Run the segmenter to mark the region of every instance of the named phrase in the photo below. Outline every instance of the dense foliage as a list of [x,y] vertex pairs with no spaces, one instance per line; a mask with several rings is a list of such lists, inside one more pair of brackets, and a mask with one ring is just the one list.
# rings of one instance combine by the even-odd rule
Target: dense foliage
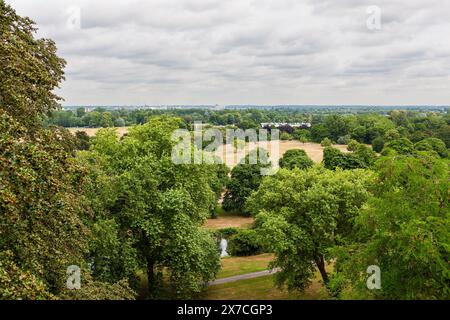
[[[448,263],[450,256],[450,212],[448,188],[448,162],[424,154],[415,156],[403,156],[383,157],[376,164],[378,174],[375,182],[371,188],[372,194],[366,206],[356,218],[357,232],[357,241],[350,245],[341,247],[336,250],[338,275],[336,284],[344,291],[343,296],[357,297],[361,298],[374,297],[388,299],[450,299],[450,268]],[[369,265],[378,265],[381,270],[381,290],[369,291],[365,286],[366,277],[365,270]]]
[[[449,176],[450,118],[448,110],[411,109],[405,110],[342,107],[332,110],[326,107],[236,108],[220,110],[191,108],[134,110],[97,108],[88,112],[83,107],[59,111],[60,98],[52,92],[64,78],[65,61],[56,55],[56,45],[49,39],[35,39],[36,28],[31,20],[18,16],[12,8],[0,0],[0,299],[135,299],[138,291],[146,298],[191,298],[213,280],[220,266],[218,239],[229,238],[229,253],[239,256],[251,255],[266,251],[276,254],[271,266],[282,268],[276,275],[277,283],[293,290],[305,290],[314,278],[317,268],[330,294],[337,298],[450,299],[450,245]],[[262,176],[262,170],[271,167],[266,150],[255,149],[230,171],[224,164],[176,164],[170,159],[175,142],[170,134],[178,128],[191,129],[196,120],[221,128],[258,128],[265,122],[310,122],[299,127],[284,124],[280,126],[282,140],[314,141],[325,146],[323,163],[316,166],[303,150],[288,150],[280,160],[281,171],[272,176]],[[256,216],[254,229],[226,228],[212,232],[201,228],[205,220],[213,214],[223,192],[223,209]],[[367,269],[371,264],[381,267],[382,289],[370,290],[366,287]],[[80,266],[81,288],[74,290],[67,288],[67,268],[71,265]],[[91,139],[82,130],[73,135],[63,127],[104,127]],[[129,133],[120,138],[113,127],[131,126]],[[348,145],[348,153],[331,147],[335,143]],[[232,142],[236,149],[244,148],[244,140],[237,139]],[[255,153],[259,156],[255,164],[248,163]],[[201,150],[209,143],[204,141]]]
[[[86,169],[74,160],[76,139],[66,130],[52,127],[42,128],[41,120],[47,113],[57,108],[59,98],[51,92],[62,81],[64,61],[56,56],[53,41],[34,38],[35,27],[32,21],[18,16],[11,7],[0,1],[0,154],[0,297],[4,299],[47,299],[68,298],[91,299],[105,298],[105,295],[97,295],[96,287],[103,287],[110,299],[133,298],[134,294],[126,282],[114,283],[96,281],[91,278],[88,261],[90,240],[92,235],[89,225],[94,214],[85,200],[84,182],[87,176]],[[82,271],[83,290],[76,293],[66,289],[67,269],[71,265],[78,265]]]
[[215,241],[210,234],[199,228],[215,206],[216,196],[210,185],[218,179],[214,166],[190,164],[174,164],[171,160],[171,152],[175,142],[171,140],[171,132],[179,127],[180,121],[175,118],[154,118],[146,124],[132,128],[127,136],[120,140],[113,129],[101,130],[92,141],[90,151],[81,154],[85,161],[93,163],[101,173],[96,179],[95,183],[104,184],[108,191],[108,196],[100,190],[93,195],[93,201],[106,196],[102,207],[103,217],[96,222],[100,232],[109,234],[102,244],[101,238],[95,244],[96,248],[111,252],[117,252],[117,255],[110,255],[109,260],[104,259],[105,251],[94,260],[94,268],[105,277],[116,279],[131,275],[140,268],[145,267],[150,297],[163,297],[167,294],[172,297],[189,297],[192,293],[200,291],[208,281],[212,280],[219,267],[219,258]]
[[252,229],[241,229],[234,235],[230,238],[228,248],[228,252],[233,256],[248,256],[258,254],[263,251],[262,245],[260,242],[260,238],[258,235],[256,230]]
[[[261,172],[261,168],[266,168],[271,165],[268,159],[268,153],[263,149],[257,149],[251,151],[242,161],[231,170],[231,178],[227,185],[225,195],[224,193],[223,208],[228,211],[235,211],[244,213],[246,216],[251,214],[246,210],[245,205],[247,198],[253,191],[257,190],[262,180],[263,176]],[[255,164],[251,164],[250,161],[252,155],[257,157]]]
[[277,281],[280,285],[286,284],[288,288],[302,290],[308,287],[314,277],[315,267],[319,269],[325,284],[330,280],[325,266],[333,257],[328,254],[328,250],[338,244],[347,243],[352,228],[353,220],[368,197],[367,187],[371,180],[371,173],[363,170],[342,170],[332,171],[320,167],[307,170],[296,169],[292,170],[281,169],[276,175],[265,178],[258,191],[252,194],[247,203],[249,211],[256,213],[256,224],[264,244],[267,249],[274,252],[276,256],[271,266],[279,267],[283,270],[276,274]]
[[314,162],[310,159],[304,150],[300,149],[292,149],[285,152],[282,158],[280,158],[279,162],[279,166],[282,168],[292,169],[297,168],[302,169],[306,169],[313,166]]

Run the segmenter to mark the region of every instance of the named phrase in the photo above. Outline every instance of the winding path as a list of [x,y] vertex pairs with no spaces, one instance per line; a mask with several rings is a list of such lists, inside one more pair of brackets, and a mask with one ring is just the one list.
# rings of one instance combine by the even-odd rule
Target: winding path
[[215,285],[227,283],[242,280],[260,277],[265,276],[279,272],[281,270],[278,268],[277,268],[270,270],[266,270],[255,272],[244,274],[228,277],[214,280],[209,282],[208,285]]

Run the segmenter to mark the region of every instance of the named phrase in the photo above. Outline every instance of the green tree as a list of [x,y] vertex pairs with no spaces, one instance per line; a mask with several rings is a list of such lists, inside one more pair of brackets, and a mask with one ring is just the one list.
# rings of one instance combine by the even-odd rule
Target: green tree
[[286,284],[289,289],[303,290],[308,287],[314,277],[314,271],[318,268],[325,284],[329,283],[329,276],[325,268],[327,262],[334,257],[328,254],[328,250],[337,244],[347,243],[353,227],[352,221],[368,197],[366,187],[370,180],[371,174],[364,170],[345,171],[341,170],[333,171],[318,167],[307,170],[296,169],[292,170],[281,169],[276,175],[265,178],[257,192],[253,193],[247,202],[248,210],[256,214],[256,225],[265,248],[275,253],[275,260],[271,263],[271,267],[280,267],[282,271],[276,274],[277,284]]
[[82,118],[85,115],[86,111],[85,113],[85,109],[84,107],[80,107],[76,109],[76,115],[78,118]]
[[[448,190],[448,165],[446,161],[426,155],[409,156],[396,155],[392,157],[384,157],[377,161],[377,178],[371,189],[372,193],[367,205],[356,219],[357,239],[351,246],[345,246],[337,250],[338,262],[335,268],[340,271],[341,286],[346,296],[363,298],[372,297],[388,299],[450,299],[450,268],[448,263],[450,255],[450,218]],[[378,265],[381,270],[381,290],[368,290],[365,285],[367,275],[365,271],[369,265]]]
[[423,151],[432,151],[436,152],[439,156],[445,158],[448,156],[448,152],[447,148],[445,144],[442,140],[435,138],[427,138],[425,139],[420,141],[415,144],[414,147],[416,150]]
[[304,150],[300,149],[293,149],[286,151],[283,156],[279,161],[280,168],[294,169],[292,168],[306,169],[314,165],[314,163],[308,156]]
[[[116,288],[121,287],[120,297],[134,298],[134,293],[124,281],[119,285],[91,280],[88,262],[90,233],[89,225],[93,212],[87,204],[85,191],[86,169],[78,164],[73,157],[75,153],[75,139],[67,130],[51,126],[45,129],[41,120],[47,115],[58,108],[58,97],[51,92],[63,78],[64,61],[55,54],[56,50],[53,41],[33,38],[36,29],[31,19],[19,17],[12,8],[0,0],[0,181],[0,299],[46,299],[69,298],[90,299],[97,286],[103,287],[111,299],[118,298]],[[72,263],[81,267],[84,287],[76,295],[65,288],[67,279],[66,270]]]
[[[223,208],[228,211],[238,211],[247,215],[251,214],[245,210],[245,203],[248,197],[253,191],[257,190],[262,180],[261,169],[269,167],[270,163],[268,160],[268,153],[263,149],[257,149],[251,151],[242,161],[231,170],[231,177],[229,182],[227,185],[227,189],[224,195]],[[255,164],[250,163],[249,161],[252,155],[257,156],[257,160]]]
[[414,152],[414,146],[412,142],[409,139],[405,138],[402,138],[398,139],[392,140],[385,144],[384,148],[387,149],[391,149],[398,153],[403,155],[408,154],[413,154]]
[[352,139],[348,142],[347,150],[350,151],[355,151],[359,145],[359,144],[356,140]]
[[324,138],[321,142],[321,146],[324,147],[331,147],[332,143],[332,141],[328,138]]
[[329,130],[328,127],[323,124],[316,124],[318,125],[313,125],[311,129],[311,137],[312,141],[319,143],[324,139],[330,136]]
[[341,137],[345,136],[348,134],[349,128],[348,122],[344,116],[337,114],[332,114],[332,115],[326,117],[324,124],[328,129],[330,135],[328,136],[331,140],[336,141]]
[[59,108],[59,97],[52,92],[64,78],[64,71],[65,61],[56,55],[56,47],[53,41],[46,39],[36,39],[33,34],[37,31],[33,21],[28,18],[21,17],[8,5],[2,0],[0,6],[0,107],[21,124],[25,125],[31,132],[33,128],[38,127],[44,115],[48,115]]
[[213,279],[219,267],[219,257],[216,244],[212,236],[201,228],[202,223],[210,214],[211,207],[215,205],[216,198],[211,186],[211,177],[217,176],[211,166],[191,164],[174,164],[171,159],[171,153],[175,143],[171,138],[171,133],[181,125],[181,119],[171,118],[152,118],[149,122],[143,125],[131,128],[127,136],[119,141],[116,131],[112,129],[101,129],[92,142],[89,157],[98,158],[106,175],[113,177],[114,191],[109,194],[113,197],[108,200],[109,206],[106,217],[115,219],[120,239],[119,244],[128,240],[136,255],[129,254],[129,259],[137,259],[130,265],[139,265],[145,267],[150,297],[161,297],[168,293],[170,297],[190,297],[193,293],[201,291],[207,282]]
[[366,168],[367,164],[355,153],[343,153],[338,149],[331,147],[326,147],[323,152],[324,156],[323,157],[323,163],[324,167],[331,170],[335,170],[336,168],[347,169]]
[[380,153],[383,150],[385,142],[383,138],[379,137],[376,137],[372,142],[372,147],[373,151]]

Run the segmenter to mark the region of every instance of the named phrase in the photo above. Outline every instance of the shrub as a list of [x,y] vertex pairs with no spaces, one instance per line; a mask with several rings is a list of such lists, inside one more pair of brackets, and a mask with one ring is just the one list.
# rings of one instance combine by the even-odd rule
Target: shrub
[[294,169],[294,168],[305,169],[310,167],[314,165],[314,162],[309,158],[304,150],[300,149],[292,149],[287,151],[286,151],[282,158],[279,160],[279,164],[281,168]]
[[324,147],[330,147],[332,144],[331,140],[329,138],[325,138],[321,141],[321,145]]
[[417,142],[414,146],[414,148],[419,151],[434,151],[438,153],[440,157],[445,158],[448,156],[448,151],[445,144],[442,140],[435,138],[428,138]]
[[323,163],[325,168],[332,170],[334,170],[338,167],[343,169],[347,169],[366,168],[367,166],[364,161],[360,159],[358,155],[354,153],[344,154],[339,150],[335,148],[329,147],[324,148],[324,154]]
[[355,151],[357,148],[359,144],[359,142],[353,139],[352,139],[348,142],[347,149],[349,151]]
[[281,140],[291,140],[293,139],[292,135],[286,132],[281,132],[280,139]]
[[409,139],[405,138],[399,138],[401,139],[396,139],[386,143],[385,148],[389,148],[394,150],[399,154],[405,155],[414,153],[414,147],[412,143]]
[[262,247],[260,243],[258,235],[256,231],[252,229],[245,229],[243,230],[239,230],[238,233],[231,237],[229,241],[228,247],[228,251],[231,255],[236,256],[248,256],[257,254],[262,252]]
[[373,151],[380,153],[383,149],[385,142],[383,138],[381,137],[376,137],[372,142],[372,147]]
[[363,162],[365,167],[369,167],[373,165],[377,157],[376,153],[369,147],[363,144],[359,144],[354,152],[354,156],[355,155]]
[[350,135],[344,135],[346,136],[341,136],[337,139],[337,143],[340,144],[344,145],[349,143],[350,139]]
[[213,236],[219,239],[222,238],[229,238],[238,233],[240,229],[235,227],[226,227],[228,228],[224,228],[213,231]]

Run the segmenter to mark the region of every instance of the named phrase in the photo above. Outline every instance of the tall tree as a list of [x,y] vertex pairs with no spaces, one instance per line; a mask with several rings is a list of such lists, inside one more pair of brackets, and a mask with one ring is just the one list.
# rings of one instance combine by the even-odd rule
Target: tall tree
[[[0,0],[0,236],[0,298],[13,299],[74,298],[133,298],[133,293],[124,282],[114,287],[106,283],[95,282],[90,276],[87,260],[90,231],[85,221],[90,221],[92,211],[87,207],[84,198],[85,169],[74,162],[74,139],[67,130],[43,127],[41,121],[45,115],[58,107],[58,97],[51,92],[63,78],[64,61],[56,55],[56,47],[51,40],[33,38],[36,28],[30,19],[18,16],[12,8]],[[78,265],[82,270],[83,276],[82,289],[75,294],[66,288],[67,268],[71,265]],[[119,287],[121,294],[114,295]],[[104,290],[94,290],[101,286]]]
[[130,259],[136,259],[134,265],[145,267],[150,297],[163,297],[163,290],[168,289],[171,297],[190,297],[193,293],[201,291],[209,280],[213,279],[219,267],[219,256],[216,243],[212,236],[202,229],[201,225],[210,214],[211,207],[215,204],[216,197],[211,187],[212,178],[218,177],[212,166],[192,164],[174,164],[171,159],[171,153],[175,142],[171,140],[171,133],[181,125],[181,119],[169,118],[153,118],[146,124],[132,128],[127,136],[120,141],[114,129],[102,129],[92,141],[89,157],[99,160],[106,175],[113,177],[113,185],[115,189],[112,193],[112,198],[108,200],[109,206],[107,218],[116,220],[118,236],[128,240],[136,254],[129,254]]
[[[357,218],[356,222],[358,239],[350,246],[345,246],[339,250],[337,268],[340,272],[341,285],[346,296],[363,298],[372,297],[391,299],[450,299],[450,268],[448,263],[450,258],[450,217],[448,189],[448,161],[422,154],[417,156],[398,155],[382,158],[376,163],[377,175],[368,204]],[[371,265],[378,265],[381,271],[381,290],[368,290],[366,286],[366,268]]]
[[35,39],[36,28],[33,21],[28,18],[17,15],[14,9],[1,0],[0,6],[0,105],[2,109],[12,116],[15,120],[24,125],[30,130],[39,125],[43,115],[47,114],[59,108],[58,100],[62,100],[52,92],[64,78],[64,71],[65,61],[56,55],[56,47],[53,41],[48,39]]
[[368,197],[367,186],[371,178],[370,172],[363,170],[342,170],[332,171],[319,167],[307,170],[291,170],[281,169],[276,175],[265,178],[257,192],[253,193],[247,203],[248,209],[256,213],[256,223],[263,242],[267,249],[275,252],[275,259],[272,263],[271,267],[280,267],[281,271],[276,274],[278,285],[286,284],[289,289],[304,290],[311,282],[314,277],[315,267],[319,269],[324,283],[328,285],[329,275],[326,269],[326,262],[333,258],[328,252],[334,245],[350,241],[353,219]]

